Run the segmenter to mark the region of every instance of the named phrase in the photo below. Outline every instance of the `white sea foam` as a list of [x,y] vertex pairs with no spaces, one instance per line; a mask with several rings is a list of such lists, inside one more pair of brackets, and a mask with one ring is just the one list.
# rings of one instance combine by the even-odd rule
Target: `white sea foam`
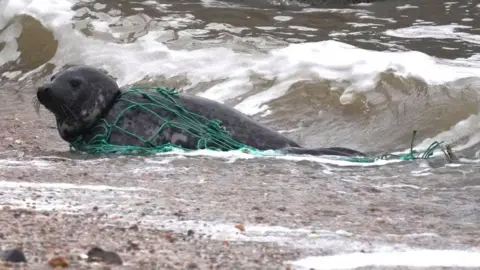
[[470,26],[456,25],[417,25],[409,27],[392,30],[385,31],[385,34],[391,36],[403,38],[412,38],[416,39],[421,38],[451,39],[456,39],[476,44],[480,44],[480,35],[476,35],[463,32],[459,31],[462,29],[470,29]]
[[326,269],[332,270],[337,269],[352,269],[371,266],[382,266],[386,267],[397,266],[424,267],[480,267],[480,251],[446,250],[410,250],[406,251],[381,252],[367,253],[361,253],[339,254],[328,256],[309,257],[296,261],[290,263],[295,267],[301,267],[295,269],[313,269],[317,270]]
[[411,5],[409,4],[405,4],[407,5],[398,6],[395,8],[400,10],[411,9],[416,9],[419,7],[417,6]]
[[299,26],[294,25],[290,25],[289,28],[294,29],[301,31],[318,31],[318,29],[309,27]]
[[249,29],[245,27],[235,27],[231,25],[224,23],[210,23],[205,26],[206,31],[207,30],[226,31],[239,34],[240,33],[243,31]]
[[172,150],[174,151],[158,154],[158,156],[169,156],[173,155],[186,156],[205,156],[225,159],[229,162],[235,162],[236,160],[260,158],[269,159],[274,159],[294,161],[308,161],[339,166],[357,166],[361,167],[378,166],[394,163],[403,162],[399,159],[383,160],[378,160],[371,162],[361,162],[351,161],[343,157],[327,156],[294,155],[283,155],[276,153],[273,151],[266,151],[263,153],[245,153],[240,150],[230,151],[222,151],[224,152],[209,150],[200,150],[188,152],[185,152],[181,150]]
[[300,13],[360,13],[364,14],[369,13],[373,13],[371,12],[366,10],[358,9],[353,9],[343,8],[339,9],[331,8],[304,8],[300,11],[295,11],[293,12]]
[[[5,28],[3,32],[0,33],[0,43],[5,42],[6,44],[4,48],[0,52],[0,66],[8,62],[16,60],[20,56],[20,52],[18,50],[18,44],[16,40],[21,34],[21,25],[18,23],[13,23]],[[3,74],[4,77],[9,76]],[[1,25],[1,18],[0,23]]]
[[290,16],[276,16],[272,18],[275,20],[285,22],[290,20],[294,18]]
[[0,187],[4,188],[23,189],[33,188],[42,189],[54,189],[58,190],[69,189],[69,190],[74,189],[88,190],[97,191],[103,191],[107,190],[114,191],[112,190],[125,191],[137,191],[148,190],[144,188],[130,187],[118,187],[103,185],[81,185],[66,183],[42,183],[30,182],[8,181],[4,181],[0,180]]
[[[467,142],[452,147],[453,151],[458,151],[463,150],[480,143],[480,114],[475,115],[471,115],[466,119],[460,121],[448,130],[444,131],[431,138],[428,138],[424,140],[417,145],[418,148],[425,149],[432,143],[439,141],[454,142],[464,138]],[[437,152],[437,155],[442,155],[442,152]]]
[[372,3],[360,3],[356,4],[351,4],[351,6],[370,6],[374,4]]
[[368,23],[349,22],[345,23],[352,26],[356,28],[365,27],[375,27],[382,26],[382,24]]
[[0,167],[34,167],[38,169],[49,169],[51,168],[53,164],[43,160],[34,160],[22,161],[16,160],[0,159]]
[[204,7],[213,8],[228,8],[235,7],[239,8],[242,7],[241,5],[232,3],[233,2],[226,2],[214,0],[201,0],[201,2]]

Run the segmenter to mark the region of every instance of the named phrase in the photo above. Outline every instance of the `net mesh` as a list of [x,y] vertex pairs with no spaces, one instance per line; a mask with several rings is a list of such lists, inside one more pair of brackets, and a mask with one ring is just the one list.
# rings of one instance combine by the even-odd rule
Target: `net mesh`
[[[118,99],[128,104],[113,122],[109,124],[103,117],[93,128],[99,128],[105,132],[98,133],[92,138],[88,140],[81,136],[70,144],[70,150],[90,154],[106,154],[110,153],[127,154],[155,154],[169,152],[177,149],[185,151],[193,151],[202,149],[218,151],[228,151],[237,150],[256,155],[279,155],[281,151],[262,151],[244,144],[230,137],[227,130],[222,126],[220,120],[212,120],[186,110],[179,102],[179,93],[174,89],[157,87],[153,88],[132,88],[122,93]],[[124,129],[118,124],[126,112],[134,109],[141,110],[162,120],[163,124],[158,129],[152,137],[143,137]],[[426,151],[420,152],[413,150],[413,142],[416,131],[414,131],[410,153],[398,155],[389,154],[373,157],[346,157],[345,160],[353,162],[373,162],[380,160],[398,159],[403,160],[426,159],[431,157],[435,149],[440,148],[443,142],[433,142]],[[171,143],[155,145],[156,138],[169,126],[187,132],[196,137],[198,142],[195,149],[187,149]],[[110,136],[115,129],[139,141],[138,145],[116,145],[110,143]],[[171,120],[161,116],[153,108],[157,108],[171,112],[176,116]],[[132,94],[136,95],[140,94],[145,98],[140,102],[127,98]]]
[[[258,151],[252,147],[241,143],[228,135],[228,131],[222,126],[220,121],[216,120],[210,120],[200,115],[190,112],[178,103],[178,92],[174,89],[157,87],[150,91],[145,91],[153,88],[132,88],[120,95],[119,100],[126,102],[128,105],[110,125],[103,117],[94,128],[100,128],[105,131],[96,135],[91,139],[87,141],[82,135],[70,145],[72,150],[95,154],[104,153],[119,153],[123,154],[134,153],[138,153],[151,154],[171,151],[175,149],[180,149],[187,151],[205,149],[219,151],[241,150]],[[126,112],[133,109],[137,109],[161,119],[163,123],[158,129],[152,137],[147,138],[133,133],[122,128],[118,124],[124,116]],[[166,128],[175,128],[188,133],[196,137],[198,142],[195,149],[185,149],[180,146],[169,143],[160,145],[155,145],[156,138],[161,135]],[[108,143],[111,134],[115,129],[139,141],[139,145],[116,145]],[[171,112],[176,116],[171,120],[161,116],[153,108],[157,108]],[[141,94],[145,101],[137,102],[127,97],[133,94]]]

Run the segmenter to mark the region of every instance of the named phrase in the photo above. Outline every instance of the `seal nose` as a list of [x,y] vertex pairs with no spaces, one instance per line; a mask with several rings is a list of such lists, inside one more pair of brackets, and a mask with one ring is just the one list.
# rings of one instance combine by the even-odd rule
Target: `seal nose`
[[46,85],[45,85],[38,87],[37,92],[37,97],[38,99],[42,104],[49,101],[51,98],[52,93],[51,89],[48,84]]
[[40,86],[37,90],[38,93],[41,94],[48,94],[46,93],[50,92],[50,88],[47,86]]

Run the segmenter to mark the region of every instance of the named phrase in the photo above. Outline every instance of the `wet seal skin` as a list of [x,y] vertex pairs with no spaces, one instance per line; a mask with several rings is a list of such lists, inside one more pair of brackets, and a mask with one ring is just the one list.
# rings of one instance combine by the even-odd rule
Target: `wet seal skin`
[[[58,132],[63,140],[72,143],[80,134],[89,139],[105,130],[97,130],[93,127],[100,118],[104,118],[109,124],[113,123],[126,107],[131,104],[117,99],[122,92],[119,88],[115,80],[104,71],[88,66],[74,66],[53,75],[51,80],[37,89],[38,102],[55,115]],[[185,109],[211,120],[220,120],[223,126],[228,130],[231,137],[240,142],[260,150],[280,150],[288,154],[359,156],[364,156],[363,153],[350,149],[341,147],[321,148],[304,148],[289,138],[278,132],[257,122],[233,108],[218,102],[204,98],[180,93],[179,102]],[[162,120],[140,110],[127,110],[120,125],[124,129],[143,137],[152,137],[163,123]],[[159,145],[167,143],[175,144],[187,149],[196,149],[198,138],[184,131],[166,127],[155,142]],[[138,140],[120,131],[113,129],[110,138],[109,144],[142,146]],[[158,114],[167,119],[174,119],[176,114],[160,108],[151,108]],[[133,94],[129,99],[137,102],[148,101],[142,94]]]

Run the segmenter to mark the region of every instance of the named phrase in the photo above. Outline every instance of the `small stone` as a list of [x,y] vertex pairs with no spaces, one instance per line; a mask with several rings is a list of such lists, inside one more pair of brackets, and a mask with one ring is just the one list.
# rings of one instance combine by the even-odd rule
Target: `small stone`
[[128,244],[127,251],[136,250],[140,250],[139,245],[139,244],[140,243],[129,240],[127,244]]
[[139,229],[139,228],[138,224],[135,224],[131,226],[130,225],[129,230],[138,231]]
[[19,139],[18,139],[13,142],[18,145],[19,145],[23,144],[23,141]]
[[189,262],[188,264],[187,262],[186,269],[198,269],[198,265],[197,264],[193,262]]
[[98,209],[98,206],[95,206],[91,209],[94,211],[98,211],[99,207]]
[[386,224],[387,222],[387,220],[381,217],[379,217],[375,219],[376,223],[381,224]]
[[51,267],[55,268],[59,267],[63,268],[67,268],[68,267],[68,263],[65,257],[61,256],[57,256],[49,260],[48,263]]
[[192,236],[193,236],[195,232],[193,230],[189,229],[187,232],[187,236],[191,237]]
[[103,262],[107,264],[113,264],[122,265],[123,263],[120,257],[117,253],[108,251],[104,251],[104,250],[98,247],[94,247],[88,251],[87,254],[88,257],[87,262]]
[[276,208],[278,209],[278,210],[283,212],[286,211],[286,207],[281,206],[281,207]]
[[244,225],[240,224],[236,224],[235,227],[236,228],[241,231],[243,231],[241,232],[245,231],[245,229]]
[[179,210],[173,214],[174,216],[181,217],[185,216],[185,213],[181,210]]
[[375,187],[367,187],[365,188],[366,190],[367,191],[371,193],[381,193],[381,190]]
[[0,254],[0,259],[6,262],[19,263],[24,262],[26,263],[27,261],[24,254],[21,250],[16,249],[12,249],[12,250],[1,251]]
[[264,220],[264,217],[262,216],[255,216],[255,220],[258,222],[260,222]]
[[164,238],[171,243],[174,243],[175,241],[175,239],[173,235],[171,234],[173,233],[167,233],[163,235]]

